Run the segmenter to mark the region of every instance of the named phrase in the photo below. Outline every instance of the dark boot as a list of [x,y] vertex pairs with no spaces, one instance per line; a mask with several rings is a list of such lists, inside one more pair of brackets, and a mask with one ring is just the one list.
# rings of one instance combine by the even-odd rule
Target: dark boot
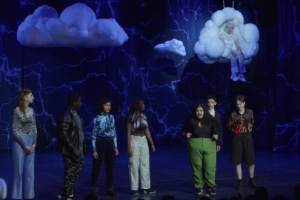
[[254,180],[254,178],[250,178],[249,181],[248,187],[249,186],[251,188],[256,188],[257,186]]
[[241,193],[242,191],[243,184],[242,179],[238,179],[238,192]]

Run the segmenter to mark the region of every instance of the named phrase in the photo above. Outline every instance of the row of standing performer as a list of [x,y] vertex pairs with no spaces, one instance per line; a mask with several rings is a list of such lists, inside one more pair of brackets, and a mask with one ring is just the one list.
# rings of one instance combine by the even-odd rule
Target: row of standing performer
[[[216,192],[215,176],[216,172],[216,157],[222,146],[222,122],[221,115],[214,108],[217,103],[215,96],[208,96],[207,101],[208,108],[203,104],[197,105],[181,131],[181,136],[187,140],[188,152],[195,182],[196,196],[206,195],[215,196]],[[34,170],[35,150],[37,139],[37,132],[35,114],[34,110],[27,105],[33,103],[34,98],[30,89],[22,89],[19,93],[16,107],[13,113],[12,129],[14,137],[12,149],[14,172],[11,195],[11,199],[34,199],[35,195],[34,188]],[[77,111],[82,105],[80,94],[72,92],[67,96],[68,106],[57,118],[57,146],[62,156],[64,165],[64,190],[57,198],[64,200],[74,200],[73,188],[84,166],[84,157],[86,153],[86,142],[83,121]],[[139,184],[145,194],[153,194],[157,192],[151,188],[149,154],[149,142],[151,150],[156,151],[148,126],[148,117],[144,112],[145,106],[143,99],[135,98],[131,104],[130,110],[126,117],[127,147],[130,184],[132,195],[139,195]],[[113,176],[115,156],[119,155],[114,117],[109,113],[111,109],[111,99],[102,97],[98,105],[99,114],[93,119],[92,141],[93,155],[91,178],[92,194],[95,199],[99,200],[98,178],[103,161],[106,171],[106,182],[107,196],[119,196],[113,187]],[[251,133],[254,121],[252,110],[245,108],[245,99],[242,95],[236,97],[236,105],[238,110],[231,113],[227,125],[230,131],[233,132],[230,162],[235,165],[238,179],[238,192],[242,191],[242,174],[241,163],[249,164],[249,187],[256,187],[254,180],[254,170],[255,162],[254,151]],[[207,189],[203,191],[206,183]]]

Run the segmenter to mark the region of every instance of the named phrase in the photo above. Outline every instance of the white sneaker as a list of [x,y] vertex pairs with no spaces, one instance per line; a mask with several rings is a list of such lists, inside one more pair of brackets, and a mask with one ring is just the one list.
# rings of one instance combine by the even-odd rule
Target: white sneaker
[[232,73],[231,78],[233,81],[238,81],[239,79],[238,74],[233,74]]
[[239,74],[238,77],[239,80],[243,82],[246,82],[246,79],[243,74]]

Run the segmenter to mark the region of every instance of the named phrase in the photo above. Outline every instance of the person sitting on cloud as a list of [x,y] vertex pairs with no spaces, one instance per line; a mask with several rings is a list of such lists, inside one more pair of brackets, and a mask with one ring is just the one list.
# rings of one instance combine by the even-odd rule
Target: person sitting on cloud
[[[234,25],[231,21],[226,24],[224,28],[224,32],[220,34],[220,38],[224,43],[225,47],[229,49],[230,53],[231,71],[231,79],[234,81],[238,81],[238,80],[242,81],[246,81],[246,80],[243,74],[244,72],[245,74],[246,70],[244,63],[244,55],[239,43],[237,35],[233,33],[234,27]],[[236,50],[235,49],[235,48],[233,48],[235,44]]]
[[241,12],[238,11],[233,8],[226,7],[222,10],[219,10],[212,14],[211,18],[204,25],[201,31],[198,39],[194,46],[194,51],[202,62],[208,64],[212,64],[216,62],[223,63],[231,62],[231,73],[232,71],[231,79],[234,81],[246,81],[244,74],[246,71],[245,65],[249,64],[257,53],[259,49],[259,31],[255,24],[250,23],[244,24],[244,18]]

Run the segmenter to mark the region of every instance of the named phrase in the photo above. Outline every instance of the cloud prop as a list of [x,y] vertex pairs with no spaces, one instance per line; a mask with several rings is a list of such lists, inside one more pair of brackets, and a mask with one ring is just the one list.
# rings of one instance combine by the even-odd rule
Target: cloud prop
[[41,6],[34,11],[34,13],[29,15],[20,25],[17,32],[17,39],[22,45],[32,47],[58,47],[65,46],[63,47],[81,46],[89,48],[104,46],[119,46],[128,40],[128,36],[119,24],[113,18],[107,19],[96,19],[96,15],[92,9],[86,5],[81,3],[76,3],[64,9],[61,14],[60,17],[55,9],[46,5]]
[[184,56],[186,55],[185,47],[183,46],[183,42],[179,40],[175,39],[172,39],[172,40],[164,42],[164,43],[156,45],[153,49],[162,53],[168,52],[172,52],[179,55]]
[[[199,59],[205,63],[210,64],[217,62],[230,62],[230,49],[226,48],[224,44],[219,37],[222,32],[224,32],[224,27],[227,22],[232,21],[235,27],[234,32],[238,37],[239,43],[241,47],[244,54],[244,63],[246,64],[250,63],[253,57],[257,54],[259,47],[258,43],[259,37],[259,31],[256,25],[249,23],[244,25],[244,19],[242,14],[238,11],[233,8],[226,7],[222,10],[217,11],[212,15],[211,19],[206,22],[203,29],[201,30],[200,35],[198,40],[194,46],[194,51],[198,56]],[[233,49],[236,49],[235,44]]]

